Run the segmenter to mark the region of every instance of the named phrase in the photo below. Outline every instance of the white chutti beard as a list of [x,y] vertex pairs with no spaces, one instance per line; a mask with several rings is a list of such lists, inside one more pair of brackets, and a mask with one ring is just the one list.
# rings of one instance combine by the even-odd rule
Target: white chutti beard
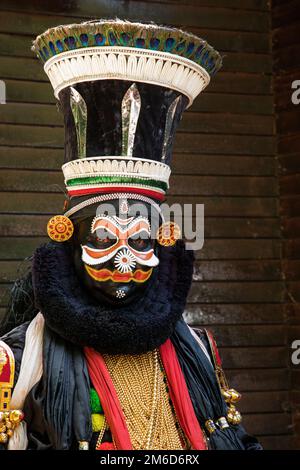
[[154,254],[154,250],[152,249],[145,253],[152,252],[152,256],[147,260],[140,258],[137,254],[132,252],[128,246],[121,246],[117,248],[107,255],[100,258],[93,258],[87,253],[86,248],[96,253],[104,250],[91,250],[91,248],[84,246],[86,245],[81,245],[82,251],[82,261],[86,264],[92,266],[101,264],[105,263],[114,257],[120,251],[124,249],[128,250],[130,254],[134,257],[135,261],[141,265],[152,267],[156,267],[159,263],[158,257]]

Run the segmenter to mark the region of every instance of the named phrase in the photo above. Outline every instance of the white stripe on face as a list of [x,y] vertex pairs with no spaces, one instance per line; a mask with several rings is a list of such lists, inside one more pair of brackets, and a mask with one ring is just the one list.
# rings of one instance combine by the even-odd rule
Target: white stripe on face
[[88,265],[93,266],[105,263],[115,257],[121,249],[126,248],[139,264],[145,266],[154,267],[159,264],[159,260],[154,253],[153,247],[146,251],[139,251],[130,246],[128,243],[129,238],[137,235],[142,232],[146,233],[150,236],[151,230],[149,220],[142,216],[135,218],[121,219],[114,216],[97,216],[92,223],[91,232],[94,233],[101,229],[110,233],[116,241],[108,247],[103,249],[98,249],[90,247],[86,245],[81,245],[82,251],[82,261]]

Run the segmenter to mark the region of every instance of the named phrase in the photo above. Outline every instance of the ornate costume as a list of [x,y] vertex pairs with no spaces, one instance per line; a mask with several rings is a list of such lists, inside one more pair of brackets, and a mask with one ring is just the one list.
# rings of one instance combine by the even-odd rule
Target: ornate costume
[[47,229],[51,242],[38,248],[33,255],[31,270],[13,289],[9,313],[0,345],[1,441],[3,448],[14,449],[206,449],[261,449],[256,439],[248,435],[240,424],[241,417],[234,405],[241,396],[227,385],[214,339],[207,330],[191,330],[182,317],[193,273],[193,253],[186,248],[176,223],[165,221],[161,205],[169,185],[171,157],[175,131],[183,112],[206,86],[221,64],[220,55],[203,40],[180,30],[148,24],[103,20],[52,28],[36,38],[33,48],[43,62],[64,116],[65,128],[65,162],[63,166],[67,195],[63,213],[50,218]]

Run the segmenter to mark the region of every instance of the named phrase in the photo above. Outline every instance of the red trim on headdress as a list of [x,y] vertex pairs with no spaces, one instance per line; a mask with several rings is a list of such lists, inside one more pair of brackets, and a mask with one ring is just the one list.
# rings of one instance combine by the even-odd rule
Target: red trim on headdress
[[165,197],[165,194],[160,192],[143,188],[132,187],[128,186],[124,187],[124,186],[113,186],[107,187],[88,188],[73,190],[68,190],[69,197],[76,196],[82,196],[90,194],[103,193],[112,193],[116,192],[123,193],[132,193],[141,194],[152,198],[161,201],[163,201]]

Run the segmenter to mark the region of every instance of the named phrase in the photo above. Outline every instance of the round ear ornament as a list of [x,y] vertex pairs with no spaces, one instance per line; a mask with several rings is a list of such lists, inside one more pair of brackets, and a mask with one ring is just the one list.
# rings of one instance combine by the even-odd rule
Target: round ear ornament
[[177,240],[181,238],[181,231],[179,225],[174,222],[164,222],[159,228],[157,232],[156,238],[159,244],[166,247],[173,246],[174,246]]
[[57,215],[52,217],[49,221],[47,225],[47,233],[51,240],[59,242],[63,242],[69,240],[73,234],[74,228],[72,221],[68,217],[61,215]]

